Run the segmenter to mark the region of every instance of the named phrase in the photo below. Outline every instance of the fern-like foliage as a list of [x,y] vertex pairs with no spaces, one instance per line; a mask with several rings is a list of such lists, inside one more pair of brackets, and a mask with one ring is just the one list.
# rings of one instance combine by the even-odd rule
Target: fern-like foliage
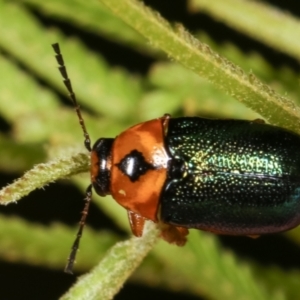
[[[232,42],[219,43],[199,26],[192,33],[181,24],[170,22],[158,12],[138,0],[56,0],[50,1],[28,0],[0,1],[0,117],[6,128],[0,135],[0,171],[7,174],[24,174],[0,190],[0,204],[22,203],[25,196],[43,187],[47,194],[47,185],[60,179],[69,178],[82,192],[88,184],[89,175],[73,176],[89,171],[89,157],[83,146],[82,134],[73,109],[61,97],[67,93],[57,70],[51,43],[59,42],[65,57],[65,61],[89,132],[93,141],[100,137],[113,137],[131,125],[169,113],[174,116],[193,115],[248,119],[262,118],[271,123],[300,133],[299,78],[296,69],[288,66],[275,66],[255,49],[247,54]],[[153,224],[149,224],[142,239],[132,238],[116,244],[122,237],[111,231],[96,231],[87,226],[75,267],[76,272],[88,272],[68,291],[66,287],[62,299],[112,299],[129,278],[136,284],[183,293],[185,297],[200,297],[207,299],[298,299],[300,277],[299,270],[288,270],[281,267],[265,265],[229,250],[214,235],[192,230],[186,247],[178,248],[157,240],[157,230]],[[191,18],[202,11],[239,32],[290,56],[294,63],[299,59],[300,23],[297,18],[260,2],[245,0],[216,1],[190,0],[186,2]],[[0,217],[0,257],[3,261],[20,263],[52,270],[63,270],[76,229],[57,222],[50,225],[35,224],[23,218],[4,215],[5,207]],[[111,199],[100,199],[95,195],[94,203],[125,232],[129,230],[125,211]],[[128,51],[147,61],[147,72],[133,72],[127,60]],[[107,41],[112,48],[121,47],[117,64],[101,54],[101,47]],[[296,229],[284,237],[299,250],[300,230]],[[11,293],[13,298],[19,282],[15,281]],[[33,286],[29,298],[37,297]],[[276,244],[270,245],[270,251],[276,251]],[[169,1],[171,11],[173,1]],[[48,294],[46,287],[43,296]]]

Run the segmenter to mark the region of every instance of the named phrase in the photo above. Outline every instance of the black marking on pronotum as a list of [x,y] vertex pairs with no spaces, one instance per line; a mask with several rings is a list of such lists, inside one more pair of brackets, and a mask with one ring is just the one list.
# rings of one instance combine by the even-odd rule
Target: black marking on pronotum
[[141,176],[147,173],[147,171],[156,169],[155,168],[152,164],[151,164],[146,161],[142,153],[136,150],[133,150],[120,161],[117,165],[117,166],[122,172],[125,175],[133,182],[139,180],[140,176]]

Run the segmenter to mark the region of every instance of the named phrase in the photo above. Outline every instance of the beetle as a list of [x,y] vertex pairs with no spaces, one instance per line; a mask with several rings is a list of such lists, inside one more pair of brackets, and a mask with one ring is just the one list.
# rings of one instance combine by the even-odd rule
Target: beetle
[[219,234],[249,236],[254,237],[264,234],[282,232],[297,226],[300,222],[300,136],[289,130],[267,124],[262,120],[216,120],[194,117],[172,118],[167,114],[159,118],[138,124],[124,131],[115,138],[100,138],[92,146],[64,64],[58,44],[53,44],[59,68],[76,110],[85,138],[85,145],[91,154],[91,183],[86,192],[86,203],[80,223],[80,227],[69,258],[65,271],[71,273],[92,195],[92,188],[101,196],[111,195],[122,206],[127,210],[132,233],[136,236],[142,236],[145,221],[150,220],[160,225],[162,238],[167,241],[181,246],[185,244],[189,228],[195,228]]

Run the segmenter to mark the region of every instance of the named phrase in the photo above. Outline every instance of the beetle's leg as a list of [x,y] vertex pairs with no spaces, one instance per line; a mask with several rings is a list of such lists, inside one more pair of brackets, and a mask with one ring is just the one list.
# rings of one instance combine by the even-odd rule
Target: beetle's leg
[[129,210],[128,211],[128,216],[131,229],[132,232],[135,236],[140,237],[142,236],[143,232],[144,226],[146,219],[138,214],[133,212]]
[[170,243],[176,244],[178,246],[184,246],[187,240],[186,236],[187,236],[189,232],[187,228],[181,227],[177,227],[173,225],[163,224],[161,224],[161,237],[166,241]]
[[266,123],[263,119],[257,118],[258,119],[254,119],[252,122],[259,124],[265,124]]
[[249,235],[247,236],[253,239],[255,239],[261,236],[259,235]]

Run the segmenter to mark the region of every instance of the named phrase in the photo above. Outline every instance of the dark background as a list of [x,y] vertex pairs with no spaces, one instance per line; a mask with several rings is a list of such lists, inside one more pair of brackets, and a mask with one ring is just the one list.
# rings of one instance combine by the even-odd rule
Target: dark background
[[[186,8],[186,2],[181,0],[146,0],[145,3],[157,10],[167,19],[172,22],[180,22],[192,32],[200,28],[205,31],[220,43],[231,41],[242,49],[246,53],[253,51],[259,52],[274,66],[280,66],[287,65],[299,72],[299,63],[292,58],[276,51],[233,30],[203,14],[189,15]],[[0,278],[0,299],[57,299],[77,279],[73,276],[67,275],[62,270],[52,271],[48,269],[0,261],[1,274],[5,274],[5,278]],[[19,215],[31,221],[48,224],[56,220],[72,225],[78,222],[78,212],[82,210],[83,200],[83,195],[74,187],[65,183],[55,183],[47,187],[45,191],[35,191],[16,205],[11,205],[2,209],[2,213]],[[300,249],[280,235],[267,236],[258,240],[254,243],[248,238],[219,237],[225,247],[229,247],[243,257],[250,257],[262,264],[270,265],[275,264],[287,269],[300,267]],[[50,18],[39,15],[36,11],[32,10],[45,26],[60,27],[69,35],[79,35],[92,50],[99,51],[99,45],[102,53],[111,64],[121,66],[132,70],[137,73],[146,73],[152,62],[152,59],[125,47],[115,44],[100,37],[74,28],[66,23],[58,22]],[[188,300],[199,299],[199,297],[169,292],[140,286],[128,283],[114,299],[132,299],[132,297],[140,297],[146,300],[156,298],[178,300],[183,299]],[[88,219],[88,223],[95,228],[110,227],[114,226],[96,207],[92,205]],[[268,2],[293,14],[299,16],[300,12],[298,1],[291,1],[273,0]],[[11,182],[21,174],[0,174],[0,187]],[[1,131],[9,131],[9,127],[4,121],[0,119]],[[35,285],[34,292],[29,288],[34,281]],[[14,281],[17,287],[11,286]],[[44,201],[38,201],[41,197]]]

